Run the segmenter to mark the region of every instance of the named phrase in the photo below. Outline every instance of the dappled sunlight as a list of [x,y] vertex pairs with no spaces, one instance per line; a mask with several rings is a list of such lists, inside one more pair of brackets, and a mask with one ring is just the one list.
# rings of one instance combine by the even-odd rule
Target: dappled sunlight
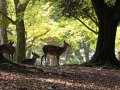
[[[119,86],[119,82],[120,74],[119,70],[111,70],[100,68],[79,67],[77,66],[64,66],[50,67],[46,67],[42,66],[44,67],[28,67],[34,72],[30,74],[30,73],[25,72],[23,73],[14,72],[2,71],[0,71],[0,79],[2,83],[0,86],[5,86],[6,84],[6,87],[13,88],[13,87],[16,88],[20,89],[21,88],[26,88],[29,90],[33,89],[38,90],[47,90],[51,89],[66,90],[79,90],[83,89],[90,90],[88,89],[96,90],[103,89],[103,90],[111,88],[113,90],[120,88]],[[43,68],[43,71],[39,71],[42,70]]]
[[[12,82],[8,84],[12,85],[13,82],[14,84],[17,88],[17,83],[15,82],[17,82],[21,85],[22,83],[22,86],[27,87],[23,85],[27,84],[27,82],[32,82],[30,81],[34,82],[33,85],[36,83],[39,83],[37,84],[41,83],[44,85],[40,87],[44,88],[42,87],[47,88],[52,88],[53,84],[55,88],[59,88],[64,89],[71,88],[78,89],[82,88],[87,89],[102,89],[106,88],[102,86],[98,87],[100,86],[96,86],[96,84],[92,82],[89,82],[85,80],[84,79],[84,83],[83,80],[82,80],[75,82],[73,78],[73,80],[68,78],[64,80],[64,79],[61,78],[61,79],[55,77],[55,78],[50,77],[46,77],[45,79],[45,77],[35,76],[30,75],[29,77],[29,75],[27,76],[23,74],[19,74],[12,72],[14,73],[8,72],[0,72],[1,76],[0,74],[0,78],[2,81],[3,79],[5,83],[6,81],[6,83],[11,81]],[[48,85],[44,87],[45,82],[46,83],[48,83]],[[36,86],[36,90],[37,88],[39,86]],[[60,87],[61,85],[63,87]],[[59,84],[60,86],[58,86]]]

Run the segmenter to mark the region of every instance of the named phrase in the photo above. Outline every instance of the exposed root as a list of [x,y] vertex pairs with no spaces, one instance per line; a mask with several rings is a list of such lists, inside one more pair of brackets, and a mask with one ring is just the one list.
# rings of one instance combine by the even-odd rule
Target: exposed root
[[103,62],[99,62],[95,61],[97,62],[89,61],[82,64],[81,65],[81,66],[92,67],[100,67],[107,68],[112,69],[110,68],[119,69],[120,67],[120,61],[116,60],[110,60],[112,61],[107,62],[109,61]]

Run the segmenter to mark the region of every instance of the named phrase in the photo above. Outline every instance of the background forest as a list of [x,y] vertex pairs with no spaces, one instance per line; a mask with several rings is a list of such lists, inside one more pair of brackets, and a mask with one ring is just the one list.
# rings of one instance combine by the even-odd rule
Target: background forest
[[[120,28],[120,0],[0,0],[0,90],[120,90]],[[47,54],[53,55],[55,57],[50,57],[50,66],[49,63],[49,59],[47,63],[44,59],[45,59]],[[13,58],[8,56],[15,54]]]
[[[66,11],[66,8],[61,8],[63,7],[59,5],[59,2],[54,2],[42,0],[41,1],[33,0],[29,1],[25,0],[0,0],[0,10],[2,14],[0,14],[0,21],[1,19],[0,26],[0,31],[1,35],[0,36],[0,40],[1,44],[6,44],[10,40],[14,41],[14,47],[15,45],[17,51],[15,57],[14,56],[14,61],[19,62],[24,58],[30,58],[32,52],[36,52],[37,53],[41,56],[43,55],[42,49],[43,45],[49,44],[62,46],[63,42],[64,41],[68,42],[71,45],[66,52],[61,57],[60,63],[63,64],[79,64],[84,62],[90,60],[95,51],[96,41],[97,41],[98,29],[97,19],[94,10],[90,8],[92,7],[89,1],[87,3],[83,4],[80,6],[81,10],[80,11],[82,12],[76,12],[80,9],[74,10],[69,12],[69,10]],[[120,30],[119,26],[118,29],[116,41],[116,56],[119,59],[120,43]],[[19,1],[21,5],[19,6],[21,7],[16,7],[18,3],[17,1]],[[40,58],[37,62],[38,65],[40,62]],[[74,13],[76,14],[71,14]]]

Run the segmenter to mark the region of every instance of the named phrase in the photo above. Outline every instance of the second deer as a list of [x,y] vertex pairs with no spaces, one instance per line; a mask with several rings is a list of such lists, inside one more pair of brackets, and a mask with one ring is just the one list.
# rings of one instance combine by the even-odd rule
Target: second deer
[[35,65],[33,64],[37,61],[35,60],[40,57],[39,55],[34,52],[32,52],[33,57],[30,59],[24,59],[22,60],[22,64],[24,64]]
[[66,42],[64,40],[64,42],[63,46],[59,47],[61,46],[48,45],[43,46],[43,49],[42,47],[44,55],[41,57],[41,65],[43,62],[43,57],[45,58],[45,62],[48,54],[51,55],[56,56],[57,60],[57,65],[59,65],[59,59],[60,55],[64,53],[66,50],[68,46],[71,46]]
[[13,56],[15,52],[15,47],[13,46],[14,42],[10,40],[8,44],[6,44],[0,45],[0,52],[3,53],[8,53],[10,59],[11,58],[13,61]]

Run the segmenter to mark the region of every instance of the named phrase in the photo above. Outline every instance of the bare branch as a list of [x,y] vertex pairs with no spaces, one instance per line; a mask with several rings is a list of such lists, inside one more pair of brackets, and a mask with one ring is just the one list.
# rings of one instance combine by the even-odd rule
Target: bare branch
[[20,6],[23,11],[25,10],[30,0],[25,0],[27,1],[20,5]]
[[19,11],[22,12],[20,11],[25,11],[26,8],[30,0],[26,0],[22,5],[19,0],[14,0],[14,2],[16,13],[19,13]]
[[17,23],[14,21],[1,11],[0,12],[1,14],[13,24],[15,25]]
[[32,46],[33,46],[34,41],[38,38],[48,33],[50,30],[46,31],[45,33],[35,36],[31,41],[27,42],[27,44],[31,42],[32,44],[27,47],[26,50],[30,48]]
[[14,0],[15,10],[17,10],[18,6],[19,2],[20,4],[19,0]]
[[90,28],[81,20],[77,17],[73,16],[71,17],[73,17],[79,21],[89,30],[96,34],[97,34],[99,33],[94,30]]
[[98,25],[98,23],[96,18],[90,15],[86,15],[96,24],[97,27]]

